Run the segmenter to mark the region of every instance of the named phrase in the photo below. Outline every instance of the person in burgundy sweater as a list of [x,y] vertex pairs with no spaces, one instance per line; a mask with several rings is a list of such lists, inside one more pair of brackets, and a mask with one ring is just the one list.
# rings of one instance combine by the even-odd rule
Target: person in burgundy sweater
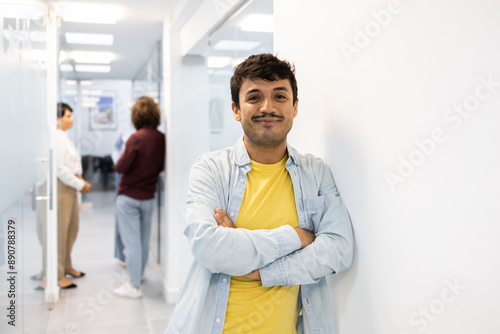
[[123,243],[126,260],[126,267],[130,281],[115,289],[114,293],[122,297],[141,298],[142,294],[140,287],[140,283],[148,258],[155,193],[158,177],[164,168],[166,146],[164,134],[157,130],[160,120],[161,111],[152,98],[148,97],[140,97],[133,106],[131,114],[132,122],[137,130],[127,141],[124,150],[115,166],[117,172],[123,174],[119,187],[116,203],[116,214]]

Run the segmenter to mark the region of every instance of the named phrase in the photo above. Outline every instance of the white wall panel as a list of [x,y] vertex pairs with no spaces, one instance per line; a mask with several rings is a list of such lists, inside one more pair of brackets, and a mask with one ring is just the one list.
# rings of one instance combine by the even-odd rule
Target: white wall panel
[[356,240],[355,262],[352,269],[329,279],[339,333],[436,333],[443,334],[480,332],[489,334],[498,333],[500,325],[494,311],[500,309],[500,287],[495,283],[500,270],[496,265],[500,247],[496,237],[500,231],[498,220],[500,152],[495,146],[500,140],[498,131],[500,99],[500,26],[497,15],[500,11],[500,3],[486,0],[476,1],[435,2],[362,1],[352,2],[317,0],[308,2],[275,0],[275,53],[296,63],[299,88],[299,111],[289,141],[301,151],[316,153],[330,165],[352,217]]

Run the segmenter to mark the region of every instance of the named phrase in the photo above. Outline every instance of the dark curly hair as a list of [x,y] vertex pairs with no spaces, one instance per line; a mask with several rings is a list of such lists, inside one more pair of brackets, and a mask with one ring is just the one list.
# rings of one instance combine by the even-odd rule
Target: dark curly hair
[[161,112],[158,106],[152,98],[145,96],[138,98],[132,107],[131,115],[131,119],[134,126],[137,130],[145,126],[149,126],[156,127],[160,124]]
[[295,105],[298,95],[298,91],[297,82],[295,76],[295,67],[288,62],[280,59],[270,53],[266,53],[251,56],[237,66],[231,79],[230,84],[232,101],[239,110],[240,108],[239,94],[244,79],[261,79],[267,81],[272,81],[288,79],[292,88],[293,98],[293,104]]

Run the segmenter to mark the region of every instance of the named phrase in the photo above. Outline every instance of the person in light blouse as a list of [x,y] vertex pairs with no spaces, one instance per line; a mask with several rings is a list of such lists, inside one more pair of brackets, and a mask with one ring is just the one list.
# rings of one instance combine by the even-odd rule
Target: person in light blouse
[[66,277],[77,278],[84,277],[84,273],[75,269],[72,264],[71,257],[71,252],[76,239],[79,227],[79,211],[77,195],[77,191],[86,194],[91,190],[91,184],[82,178],[82,169],[81,156],[73,143],[67,135],[66,130],[71,129],[73,125],[72,110],[70,106],[64,103],[58,103],[57,108],[57,125],[56,138],[57,142],[56,157],[58,192],[58,285],[64,289],[74,288],[78,286],[71,281]]

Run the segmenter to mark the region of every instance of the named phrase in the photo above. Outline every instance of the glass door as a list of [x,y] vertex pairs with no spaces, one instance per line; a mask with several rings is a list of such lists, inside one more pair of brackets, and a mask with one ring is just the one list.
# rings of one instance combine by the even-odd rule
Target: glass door
[[[46,226],[56,222],[46,218],[55,206],[50,201],[50,178],[52,149],[51,132],[55,127],[55,117],[50,116],[48,108],[51,89],[47,86],[51,75],[55,76],[57,72],[50,73],[48,47],[48,9],[45,3],[34,1],[10,1],[0,0],[0,21],[2,32],[0,39],[0,139],[1,143],[0,150],[1,181],[0,195],[0,305],[2,310],[0,326],[0,333],[44,333],[48,317],[47,298],[47,289],[43,290],[39,288],[46,273]],[[51,93],[55,93],[54,86]]]

